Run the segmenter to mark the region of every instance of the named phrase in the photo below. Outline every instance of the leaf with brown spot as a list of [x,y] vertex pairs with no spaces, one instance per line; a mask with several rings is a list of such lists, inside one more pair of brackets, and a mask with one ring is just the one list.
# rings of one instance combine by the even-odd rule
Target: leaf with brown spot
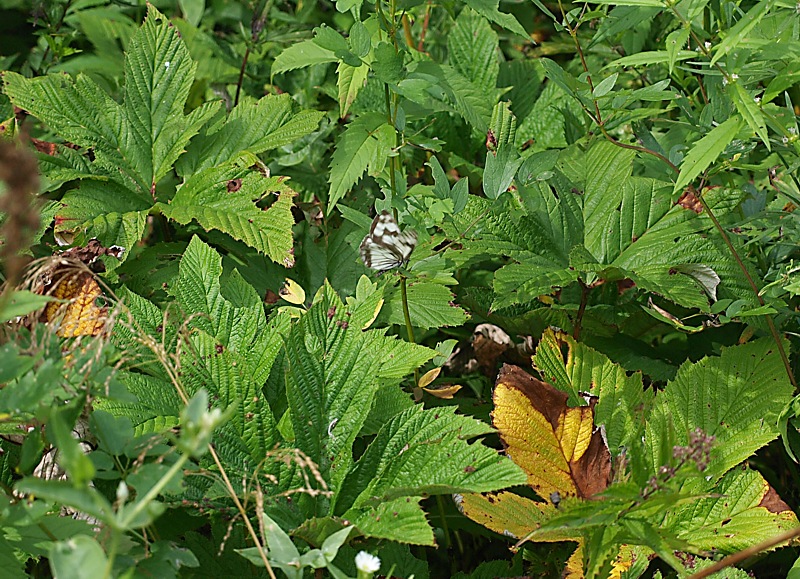
[[498,430],[509,456],[528,473],[528,482],[540,496],[547,497],[557,491],[562,497],[573,496],[587,498],[605,489],[610,479],[611,457],[599,431],[594,428],[594,406],[567,407],[567,394],[531,376],[518,367],[506,365],[500,372],[494,394],[495,409],[492,414],[494,425]]

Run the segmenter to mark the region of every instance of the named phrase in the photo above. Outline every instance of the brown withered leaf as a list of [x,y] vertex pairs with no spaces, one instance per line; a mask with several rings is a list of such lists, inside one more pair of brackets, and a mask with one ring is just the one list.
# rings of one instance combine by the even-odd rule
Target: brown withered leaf
[[676,203],[676,204],[681,206],[698,214],[702,213],[703,209],[702,204],[691,189],[686,189]]
[[498,430],[507,452],[514,462],[527,471],[529,483],[540,496],[547,497],[556,492],[563,497],[574,496],[588,498],[608,487],[611,473],[611,457],[600,432],[594,428],[594,397],[590,406],[567,407],[568,395],[552,386],[533,377],[517,366],[506,365],[500,371],[494,394],[493,424]]

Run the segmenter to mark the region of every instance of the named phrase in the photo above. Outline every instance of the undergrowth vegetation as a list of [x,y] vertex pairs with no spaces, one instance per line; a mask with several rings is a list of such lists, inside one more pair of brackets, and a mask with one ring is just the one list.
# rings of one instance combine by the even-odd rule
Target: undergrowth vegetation
[[0,561],[3,577],[459,577],[749,577],[798,577],[800,410],[796,379],[800,282],[799,211],[800,9],[789,0],[465,1],[400,0],[303,2],[208,0],[0,0],[0,276]]

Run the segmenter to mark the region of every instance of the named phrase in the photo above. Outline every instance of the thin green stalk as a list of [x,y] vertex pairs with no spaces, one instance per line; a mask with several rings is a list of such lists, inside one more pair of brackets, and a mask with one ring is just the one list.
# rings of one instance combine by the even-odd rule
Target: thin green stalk
[[[738,253],[732,243],[727,233],[709,207],[702,195],[696,195],[715,227],[720,234],[725,244],[739,267],[761,306],[766,305],[758,287],[755,283]],[[798,386],[782,341],[771,314],[765,314],[766,321],[781,358],[790,381],[796,391]]]
[[121,531],[117,529],[113,529],[111,537],[111,543],[108,549],[107,562],[103,576],[105,578],[109,578],[113,577],[113,567],[118,549],[120,540]]
[[444,545],[447,550],[452,546],[452,542],[450,538],[449,529],[444,509],[444,503],[441,495],[437,495],[436,497],[439,514],[444,535]]
[[127,512],[119,523],[122,528],[127,528],[140,512],[146,508],[160,493],[174,477],[183,467],[189,458],[188,454],[181,454],[179,458],[152,488],[151,487],[144,497],[140,498],[131,510]]
[[[407,288],[407,280],[405,276],[401,276],[401,298],[408,340],[411,343],[416,343],[413,330],[408,303]],[[418,369],[414,369],[414,388],[417,388],[419,383],[419,373]]]

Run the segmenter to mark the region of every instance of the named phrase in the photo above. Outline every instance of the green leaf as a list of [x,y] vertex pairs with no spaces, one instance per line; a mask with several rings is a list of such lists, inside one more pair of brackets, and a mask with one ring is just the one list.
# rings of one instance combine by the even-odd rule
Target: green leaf
[[675,63],[680,59],[680,56],[683,52],[689,37],[690,31],[690,27],[683,27],[672,32],[667,36],[666,43],[666,49],[669,59],[669,70],[670,76],[673,72]]
[[0,301],[0,323],[4,323],[17,317],[27,315],[36,311],[42,308],[47,304],[57,299],[49,296],[41,295],[25,290],[16,290],[7,295],[8,299]]
[[[546,381],[570,395],[569,405],[585,405],[584,392],[600,398],[595,408],[595,424],[604,426],[606,443],[613,456],[617,455],[622,447],[630,447],[634,437],[641,437],[642,416],[646,411],[644,391],[641,372],[629,375],[624,368],[611,362],[606,356],[566,335],[547,330],[543,336],[537,348],[534,358],[534,363]],[[567,353],[561,353],[565,342],[568,349]]]
[[339,91],[338,96],[340,108],[340,118],[344,118],[347,114],[350,107],[361,89],[366,83],[367,77],[369,70],[369,65],[363,64],[358,67],[353,67],[341,61],[337,67],[338,83],[338,87]]
[[177,31],[162,14],[149,5],[147,17],[143,25],[132,38],[127,50],[124,73],[125,81],[123,113],[128,125],[125,146],[131,151],[130,158],[133,166],[148,191],[154,189],[155,185],[170,169],[189,141],[218,105],[210,105],[196,110],[187,117],[182,113],[194,79],[196,67]]
[[189,178],[201,170],[235,161],[244,150],[255,155],[293,142],[307,135],[316,129],[324,113],[317,111],[296,111],[290,94],[281,95],[268,95],[257,101],[246,99],[233,109],[223,124],[216,124],[205,132],[194,139],[177,166],[178,173]]
[[371,67],[374,72],[377,79],[382,82],[391,85],[398,83],[403,77],[403,54],[396,51],[393,45],[387,42],[381,42],[375,47],[374,54],[374,60]]
[[449,64],[465,78],[488,94],[495,92],[499,70],[499,65],[497,56],[498,44],[497,34],[493,30],[486,20],[471,10],[462,10],[451,32],[447,36]]
[[276,57],[271,69],[271,78],[278,74],[285,72],[318,64],[322,64],[334,62],[338,60],[337,56],[332,51],[322,47],[313,40],[310,39],[290,45]]
[[663,8],[666,6],[664,1],[660,0],[623,0],[619,1],[615,0],[590,0],[590,3],[595,4],[613,4],[617,6],[642,6]]
[[498,10],[499,0],[466,0],[466,4],[474,10],[490,21],[528,40],[528,35],[526,31],[515,17],[509,14],[502,13]]
[[487,151],[486,162],[483,178],[483,191],[489,199],[496,199],[501,195],[507,191],[515,175],[523,161],[512,144],[501,144],[496,152]]
[[791,398],[792,388],[786,376],[783,364],[772,340],[766,337],[755,342],[723,349],[719,357],[705,358],[696,363],[684,362],[675,378],[658,398],[650,416],[645,437],[649,454],[648,463],[655,469],[659,465],[668,464],[672,457],[662,455],[672,449],[661,449],[659,443],[667,429],[673,427],[677,444],[688,445],[689,432],[699,427],[706,435],[716,437],[715,448],[705,475],[718,478],[778,436],[777,421],[778,415]]
[[[775,537],[798,527],[797,517],[788,506],[777,495],[760,473],[750,469],[734,469],[726,474],[713,489],[713,496],[701,498],[668,511],[662,525],[673,530],[679,538],[689,541],[697,549],[714,549],[726,554],[737,552]],[[682,488],[683,492],[703,489],[702,479],[694,478]]]
[[674,51],[644,51],[617,59],[606,65],[605,69],[619,66],[626,67],[647,66],[655,64],[670,63],[686,60],[697,57],[697,52],[686,50],[676,50]]
[[492,305],[492,309],[497,310],[518,303],[528,303],[543,295],[549,295],[577,280],[578,272],[567,268],[562,264],[541,256],[525,258],[521,263],[507,265],[495,272],[493,287],[496,297]]
[[487,95],[486,89],[479,87],[462,75],[452,67],[443,65],[440,69],[451,92],[449,96],[454,101],[454,105],[459,114],[479,133],[485,134],[488,128],[493,108],[498,99],[496,91]]
[[735,105],[737,110],[753,131],[757,134],[769,151],[771,147],[767,130],[766,121],[763,112],[750,93],[738,82],[728,84],[729,90],[727,91]]
[[330,186],[327,210],[329,213],[350,188],[358,182],[369,166],[371,175],[381,171],[385,164],[391,147],[395,144],[395,129],[385,121],[385,117],[376,113],[370,113],[359,117],[349,124],[337,142],[331,161],[329,180]]
[[615,84],[618,77],[618,73],[614,73],[597,84],[594,89],[593,94],[595,98],[599,98],[605,96],[613,90]]
[[606,141],[598,141],[585,157],[585,181],[586,185],[583,211],[585,223],[584,244],[587,250],[602,263],[608,254],[603,244],[609,217],[620,205],[623,195],[623,185],[631,174],[634,151],[617,147]]
[[[426,329],[438,327],[459,326],[467,321],[468,315],[462,308],[453,303],[454,296],[445,285],[424,281],[410,283],[407,290],[408,304],[412,326]],[[381,317],[391,324],[405,325],[405,320],[403,312],[401,295],[399,291],[394,291],[387,298]]]
[[354,509],[348,512],[348,517],[364,536],[390,540],[405,544],[435,546],[433,530],[428,522],[424,511],[419,504],[423,497],[403,497],[385,502],[374,508]]
[[[335,492],[339,491],[352,463],[352,444],[365,422],[380,385],[399,384],[400,379],[434,356],[436,351],[385,336],[385,330],[363,330],[347,314],[360,307],[357,301],[344,305],[327,284],[311,308],[292,329],[286,344],[287,378],[287,395],[297,447],[319,466],[320,472]],[[365,316],[375,309],[374,304],[366,308]]]
[[54,576],[66,579],[91,579],[106,574],[108,570],[108,563],[105,553],[99,543],[93,538],[81,535],[66,541],[54,543],[50,550],[49,559]]
[[711,165],[733,139],[741,128],[741,117],[733,116],[713,129],[705,136],[696,142],[683,161],[678,178],[673,188],[673,193],[676,193],[691,182]]
[[[178,191],[170,204],[158,204],[159,208],[165,216],[182,224],[195,220],[206,230],[214,229],[219,230],[267,255],[271,260],[291,268],[295,262],[292,253],[292,226],[294,222],[291,210],[295,194],[286,184],[283,177],[265,177],[259,173],[234,163],[195,172]],[[260,209],[255,202],[271,194],[278,194],[267,210]]]
[[22,493],[28,493],[36,496],[41,499],[56,501],[87,514],[101,521],[111,521],[114,517],[114,512],[111,505],[95,488],[87,486],[77,487],[71,482],[51,480],[45,480],[33,477],[27,477],[15,484],[15,489]]
[[727,34],[719,44],[714,47],[715,54],[712,58],[711,63],[713,65],[721,58],[738,46],[753,29],[766,15],[775,3],[775,0],[764,0],[757,3],[731,28],[727,32]]
[[117,417],[124,417],[129,419],[133,428],[133,434],[137,436],[153,433],[161,433],[175,427],[179,424],[180,410],[183,406],[174,385],[162,379],[132,372],[121,372],[117,377],[136,399],[132,401],[102,398],[96,401],[95,409],[105,411]]

